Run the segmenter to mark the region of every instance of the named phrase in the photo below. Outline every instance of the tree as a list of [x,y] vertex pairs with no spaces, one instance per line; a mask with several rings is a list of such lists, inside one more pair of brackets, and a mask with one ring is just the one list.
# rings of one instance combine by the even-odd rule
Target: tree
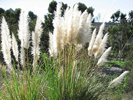
[[129,13],[129,19],[132,20],[133,20],[133,11],[132,9]]
[[[78,10],[79,10],[83,13],[86,9],[89,15],[90,12],[93,18],[94,15],[93,14],[95,9],[91,6],[92,7],[87,8],[87,6],[83,3],[80,2],[76,4],[78,4]],[[75,5],[75,4],[74,3],[74,5]]]
[[10,10],[6,10],[4,13],[7,18],[8,16],[8,18],[12,16],[12,12]]
[[30,32],[34,31],[36,22],[37,16],[38,15],[36,15],[31,11],[28,12],[29,22],[29,28]]
[[121,62],[121,58],[126,58],[127,56],[127,54],[130,50],[131,46],[128,44],[130,44],[133,37],[133,27],[131,23],[127,21],[126,16],[126,14],[121,13],[123,12],[118,11],[111,16],[116,23],[116,21],[121,23],[117,26],[112,26],[111,28],[111,26],[107,28],[107,30],[109,33],[109,39],[110,43],[113,48],[114,53],[117,55],[117,59],[119,56]]
[[113,19],[113,22],[117,22],[120,17],[120,10],[118,10],[118,11],[113,14],[112,13],[111,19]]
[[31,10],[30,12],[29,10],[28,15],[30,19],[30,21],[32,21],[37,18],[37,14],[36,16]]
[[115,24],[115,22],[121,23],[119,22],[123,21],[126,21],[126,14],[124,14],[119,10],[117,11],[113,14],[112,14],[111,18]]
[[52,1],[52,3],[51,1],[48,8],[48,12],[52,14],[53,14],[56,9],[57,3],[56,1]]
[[78,10],[79,10],[83,13],[87,8],[88,7],[84,4],[79,2],[78,5]]
[[50,32],[48,31],[52,32],[54,28],[53,25],[52,21],[53,23],[53,15],[49,14],[44,16],[45,17],[45,21],[43,25],[44,29],[43,27],[45,33]]
[[0,8],[0,18],[1,16],[5,11],[3,8]]
[[93,14],[95,9],[91,6],[92,7],[87,8],[87,12],[92,14],[91,15],[93,18],[94,14]]
[[14,10],[16,11],[13,12],[13,16],[16,20],[18,22],[21,10],[22,9],[18,8]]

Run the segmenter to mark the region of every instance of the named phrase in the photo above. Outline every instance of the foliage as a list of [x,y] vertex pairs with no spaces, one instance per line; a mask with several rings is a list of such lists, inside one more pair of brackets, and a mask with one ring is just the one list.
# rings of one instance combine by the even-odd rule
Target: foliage
[[32,11],[29,11],[28,13],[30,20],[31,21],[32,21],[37,18],[37,14],[36,16]]
[[[78,66],[81,66],[77,69],[73,69],[72,66],[74,62],[71,60],[69,61],[70,65],[65,68],[63,74],[59,73],[58,74],[59,70],[57,66],[60,64],[54,59],[50,58],[44,52],[41,56],[43,57],[43,64],[42,62],[40,66],[38,66],[35,72],[31,74],[30,70],[26,70],[22,72],[19,70],[15,70],[15,72],[14,73],[10,73],[9,77],[7,77],[8,73],[4,70],[3,69],[4,76],[3,80],[2,78],[3,84],[0,89],[0,96],[1,100],[6,99],[11,99],[9,100],[18,99],[31,99],[29,100],[36,99],[40,99],[38,100],[45,99],[50,99],[48,100],[55,99],[78,99],[82,100],[87,99],[96,100],[100,99],[98,98],[102,91],[103,91],[102,84],[97,77],[98,76],[91,76],[92,73],[89,74],[89,78],[88,75],[88,74],[84,67],[86,66],[82,63],[79,64],[82,64]],[[41,69],[45,64],[45,70]],[[77,73],[77,71],[80,71],[80,73]]]
[[125,62],[122,67],[124,70],[129,70],[130,72],[133,68],[133,60],[129,60],[125,61]]
[[88,8],[87,7],[87,12],[90,13],[91,13],[92,18],[94,15],[94,10],[95,10],[92,6]]
[[48,12],[53,14],[56,9],[57,2],[55,1],[51,1],[48,8]]
[[6,11],[2,8],[0,8],[0,17],[1,15],[1,14],[5,12]]
[[115,66],[113,65],[120,66],[124,66],[122,65],[126,62],[120,61],[122,62],[116,61],[107,61],[105,65],[106,66]]
[[133,20],[133,11],[132,9],[129,13],[129,17],[130,21]]
[[113,22],[118,21],[118,20],[120,16],[120,10],[118,10],[118,11],[114,13],[111,17],[112,20],[113,18]]
[[128,54],[131,48],[132,48],[131,46],[133,35],[133,28],[132,21],[128,21],[126,18],[126,15],[119,11],[118,11],[111,16],[115,16],[116,17],[112,20],[116,20],[113,22],[120,22],[120,23],[117,27],[116,25],[114,26],[109,26],[106,31],[108,31],[110,35],[109,37],[109,41],[110,45],[112,45],[113,48],[112,48],[114,56],[112,57],[119,58],[120,58],[121,61],[121,58],[125,58],[128,57]]

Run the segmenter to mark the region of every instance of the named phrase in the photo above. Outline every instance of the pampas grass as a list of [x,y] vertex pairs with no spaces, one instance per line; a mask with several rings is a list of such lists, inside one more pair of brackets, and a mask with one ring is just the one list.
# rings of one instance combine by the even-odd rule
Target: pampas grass
[[88,51],[88,55],[91,56],[92,56],[93,53],[92,48],[95,41],[96,33],[96,29],[94,29],[91,39],[89,44]]
[[103,30],[105,26],[105,23],[103,23],[100,27],[100,29],[97,36],[96,37],[95,42],[93,46],[93,52],[96,53],[98,51],[100,44],[102,40],[103,34]]
[[[86,9],[81,16],[79,24],[78,32],[77,37],[77,43],[79,44],[83,44],[83,45],[88,41],[84,38],[86,38],[86,35],[84,35],[88,33],[84,33],[85,31],[85,27],[87,24],[85,22],[88,16],[87,11]],[[90,33],[89,32],[89,34],[90,34]]]
[[22,9],[20,15],[19,19],[19,23],[18,27],[19,25],[18,36],[21,42],[21,51],[20,56],[21,64],[24,68],[25,64],[25,52],[24,48],[28,49],[29,47],[29,42],[30,36],[29,32],[28,19],[26,15],[25,17],[25,14],[23,10]]
[[19,25],[18,36],[21,41],[21,47],[23,47],[27,49],[29,48],[29,42],[30,36],[29,31],[28,20],[27,16],[26,16],[24,11],[22,9],[20,15],[19,19],[19,23],[18,27]]
[[124,71],[120,76],[116,78],[112,81],[110,83],[108,87],[110,88],[114,87],[122,82],[123,78],[130,72],[128,71]]
[[2,38],[2,50],[4,58],[5,61],[9,69],[12,70],[11,59],[11,55],[10,51],[11,47],[11,40],[8,26],[6,21],[4,17],[2,18],[1,31],[2,36],[1,34]]
[[[63,50],[65,45],[69,44],[70,45],[74,45],[78,52],[81,49],[86,42],[90,41],[91,33],[91,15],[86,12],[88,11],[84,11],[81,15],[81,11],[78,10],[78,6],[77,3],[74,7],[70,8],[68,7],[65,12],[64,15],[64,17],[61,17],[61,8],[62,4],[60,3],[61,4],[57,4],[57,10],[55,12],[55,17],[53,21],[54,31],[52,35],[51,36],[51,32],[49,35],[50,39],[49,41],[50,45],[49,48],[50,54],[51,56],[56,55]],[[52,47],[54,46],[55,49],[53,49],[57,52],[53,52]],[[52,42],[53,41],[55,42]]]
[[107,60],[107,56],[108,56],[111,49],[111,47],[109,47],[102,55],[99,59],[97,65],[99,66],[103,66],[104,64]]
[[102,55],[105,50],[106,45],[108,37],[108,33],[106,33],[101,42],[97,52],[95,54],[95,58],[97,58]]
[[40,49],[39,45],[42,32],[41,19],[40,21],[39,16],[37,19],[35,28],[35,32],[32,32],[33,48],[32,47],[33,61],[33,69],[35,69],[36,64],[37,66],[37,61],[39,58],[40,53]]
[[18,53],[19,55],[18,49],[18,45],[15,37],[13,33],[12,34],[12,47],[13,53],[15,57],[17,62],[18,62]]

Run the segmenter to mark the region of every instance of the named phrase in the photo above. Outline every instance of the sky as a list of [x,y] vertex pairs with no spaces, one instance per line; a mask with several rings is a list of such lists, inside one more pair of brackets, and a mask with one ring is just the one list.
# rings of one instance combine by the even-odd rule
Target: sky
[[[62,2],[66,4],[71,7],[76,3],[80,3],[78,2],[84,3],[87,7],[91,7],[91,6],[95,9],[94,12],[94,18],[98,18],[97,19],[96,21],[101,22],[107,22],[112,20],[110,18],[112,14],[119,10],[123,13],[127,15],[127,19],[128,17],[128,15],[129,11],[133,10],[133,0],[56,0],[54,1],[61,2]],[[29,12],[27,11],[33,11],[34,13],[35,14],[40,17],[43,22],[44,20],[44,14],[45,16],[48,12],[48,8],[49,4],[52,0],[0,0],[0,8],[4,8],[2,9],[7,10],[11,8],[14,10],[17,8],[21,8],[22,9],[27,13]]]

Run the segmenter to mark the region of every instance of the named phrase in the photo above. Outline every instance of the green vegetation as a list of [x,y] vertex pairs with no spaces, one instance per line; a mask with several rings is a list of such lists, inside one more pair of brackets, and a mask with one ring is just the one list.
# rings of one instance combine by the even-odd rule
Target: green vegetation
[[[102,83],[96,75],[97,74],[94,74],[96,71],[88,73],[88,69],[87,71],[86,68],[85,62],[79,64],[76,70],[76,66],[73,66],[73,59],[72,61],[70,57],[68,60],[69,60],[69,66],[65,66],[64,69],[65,70],[59,69],[59,66],[60,62],[57,62],[54,58],[50,58],[44,53],[40,56],[42,56],[44,60],[42,64],[36,67],[37,69],[32,74],[30,70],[28,70],[24,69],[23,71],[19,70],[15,70],[15,72],[13,73],[7,73],[5,69],[1,69],[1,72],[3,72],[3,77],[2,79],[3,83],[0,88],[0,99],[3,100],[7,99],[12,100],[16,99],[27,100],[27,99],[30,100],[36,99],[41,100],[49,99],[50,100],[56,100],[71,99],[78,100],[76,99],[84,100],[89,99],[93,100],[97,100],[102,92],[104,91],[105,87],[103,87]],[[66,62],[67,58],[65,61],[64,64]],[[90,69],[94,69],[92,68],[87,68]]]
[[123,66],[124,62],[125,61],[118,62],[120,61],[107,61],[105,65],[103,66],[111,66],[115,65],[119,66]]

